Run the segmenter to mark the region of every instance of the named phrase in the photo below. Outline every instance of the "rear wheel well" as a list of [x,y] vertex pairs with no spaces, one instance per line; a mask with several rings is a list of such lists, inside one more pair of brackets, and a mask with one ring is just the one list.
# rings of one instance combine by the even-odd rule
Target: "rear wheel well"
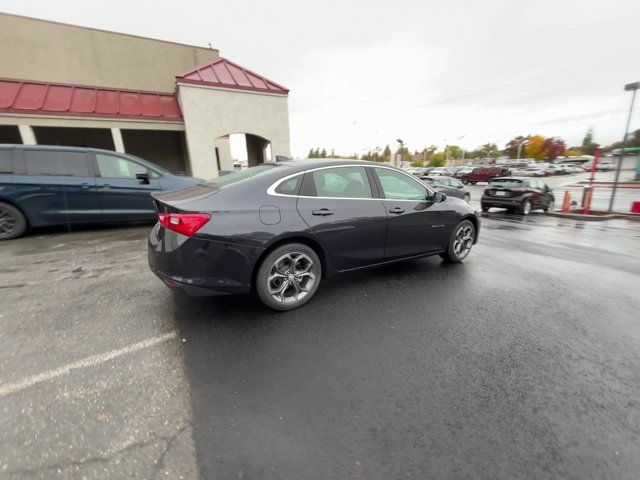
[[311,239],[306,237],[287,237],[277,241],[268,247],[259,257],[255,263],[252,273],[251,280],[252,278],[252,285],[255,286],[255,280],[258,270],[264,259],[270,252],[283,245],[291,243],[301,243],[313,249],[320,259],[322,271],[322,278],[325,278],[327,273],[327,259],[324,250],[317,241]]

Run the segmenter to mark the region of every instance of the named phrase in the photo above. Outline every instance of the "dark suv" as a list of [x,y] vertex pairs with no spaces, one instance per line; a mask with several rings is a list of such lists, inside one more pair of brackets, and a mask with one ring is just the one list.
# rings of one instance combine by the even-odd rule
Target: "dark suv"
[[28,227],[36,227],[49,225],[129,221],[155,221],[156,213],[150,193],[154,191],[180,189],[200,182],[194,178],[174,175],[158,166],[137,157],[100,149],[54,146],[1,144],[0,149],[0,240],[15,238],[23,234]]
[[507,176],[510,171],[506,168],[498,166],[480,166],[478,167],[465,167],[456,172],[453,176],[461,181],[465,185],[470,183],[473,184],[483,181],[489,182],[494,178]]
[[541,180],[537,178],[528,178],[507,177],[503,178],[494,179],[485,190],[481,199],[481,205],[482,211],[486,212],[492,207],[506,208],[509,213],[516,211],[521,214],[526,215],[530,213],[532,209],[541,209],[545,211],[553,210],[554,202],[554,197],[552,189]]

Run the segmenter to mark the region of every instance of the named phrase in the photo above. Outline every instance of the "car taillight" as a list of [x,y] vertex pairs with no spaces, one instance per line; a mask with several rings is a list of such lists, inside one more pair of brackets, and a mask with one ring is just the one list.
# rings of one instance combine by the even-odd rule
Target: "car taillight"
[[158,213],[158,220],[161,225],[168,229],[186,236],[191,236],[195,233],[211,219],[211,215],[200,213],[187,214],[175,213]]

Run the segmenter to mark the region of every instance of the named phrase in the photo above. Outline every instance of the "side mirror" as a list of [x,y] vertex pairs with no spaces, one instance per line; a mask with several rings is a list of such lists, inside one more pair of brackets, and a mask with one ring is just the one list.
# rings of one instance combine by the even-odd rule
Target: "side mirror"
[[431,198],[431,200],[435,203],[439,203],[444,202],[446,198],[446,194],[436,191]]
[[149,178],[149,174],[145,172],[146,173],[138,173],[136,174],[136,178],[139,182],[141,184],[149,184],[150,182]]

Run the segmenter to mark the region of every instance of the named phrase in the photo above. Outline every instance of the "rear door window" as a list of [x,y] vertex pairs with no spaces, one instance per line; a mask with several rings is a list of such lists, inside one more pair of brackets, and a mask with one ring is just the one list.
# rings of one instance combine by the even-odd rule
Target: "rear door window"
[[44,150],[32,150],[26,149],[23,154],[24,162],[24,167],[27,175],[40,176],[49,176],[93,177],[88,158],[86,152],[72,151]]
[[312,171],[305,175],[305,183],[308,184],[305,193],[309,193],[313,196],[333,198],[373,198],[373,195],[366,171],[364,167],[356,166],[351,167],[345,167],[329,168]]
[[119,156],[97,153],[96,158],[99,173],[101,177],[106,178],[135,179],[137,173],[147,173],[148,170],[145,166]]
[[0,174],[5,173],[12,173],[12,155],[13,149],[0,149]]

